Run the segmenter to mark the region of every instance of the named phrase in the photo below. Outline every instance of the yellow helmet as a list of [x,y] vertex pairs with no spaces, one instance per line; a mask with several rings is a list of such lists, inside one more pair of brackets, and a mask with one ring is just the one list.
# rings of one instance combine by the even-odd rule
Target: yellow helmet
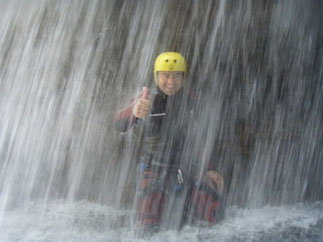
[[157,84],[157,72],[160,71],[177,71],[184,72],[184,76],[186,74],[187,68],[185,59],[180,53],[174,52],[164,52],[159,55],[156,59],[154,65],[154,76],[156,84]]

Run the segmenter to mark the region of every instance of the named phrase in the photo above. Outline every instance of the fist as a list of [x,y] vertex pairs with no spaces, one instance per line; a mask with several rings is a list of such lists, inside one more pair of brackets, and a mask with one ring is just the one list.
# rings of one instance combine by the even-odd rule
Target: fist
[[223,192],[224,182],[223,177],[217,172],[213,170],[211,170],[207,172],[207,175],[208,181],[216,185],[219,192],[221,193]]
[[143,119],[144,118],[147,116],[150,108],[150,102],[148,94],[148,88],[146,87],[144,87],[141,95],[137,100],[133,108],[133,115],[137,118]]

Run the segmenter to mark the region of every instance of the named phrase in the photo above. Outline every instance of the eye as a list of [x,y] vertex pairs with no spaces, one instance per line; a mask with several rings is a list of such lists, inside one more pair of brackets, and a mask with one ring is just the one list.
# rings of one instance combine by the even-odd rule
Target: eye
[[175,59],[174,62],[175,63],[178,61]]
[[170,60],[166,59],[165,61],[168,62]]

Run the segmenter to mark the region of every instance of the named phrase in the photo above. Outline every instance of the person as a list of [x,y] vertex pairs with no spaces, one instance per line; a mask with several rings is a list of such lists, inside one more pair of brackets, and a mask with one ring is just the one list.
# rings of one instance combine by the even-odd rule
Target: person
[[[181,208],[182,214],[178,224],[180,226],[186,222],[200,221],[212,224],[216,222],[220,210],[221,200],[219,195],[223,189],[223,177],[210,166],[205,171],[204,179],[198,179],[198,160],[194,146],[190,140],[194,139],[191,134],[191,130],[197,130],[201,128],[196,126],[195,110],[197,106],[191,94],[183,88],[187,69],[186,61],[180,53],[174,52],[163,52],[156,58],[153,71],[156,87],[150,92],[147,87],[143,87],[142,93],[131,101],[130,105],[118,112],[115,119],[115,124],[118,131],[127,132],[137,125],[144,127],[139,167],[140,177],[139,188],[140,192],[137,211],[137,225],[144,227],[158,227],[163,222],[168,224],[165,214],[167,209],[171,212],[171,203],[169,197],[173,194],[181,194],[183,203]],[[197,159],[197,165],[192,161]]]

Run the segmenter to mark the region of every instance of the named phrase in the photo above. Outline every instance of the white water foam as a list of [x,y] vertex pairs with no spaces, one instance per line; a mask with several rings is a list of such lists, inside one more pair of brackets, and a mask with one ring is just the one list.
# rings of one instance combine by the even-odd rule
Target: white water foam
[[182,242],[187,241],[300,241],[306,239],[308,241],[321,241],[323,238],[323,203],[319,202],[308,204],[299,204],[290,206],[274,207],[266,207],[255,209],[250,209],[230,208],[227,212],[227,218],[223,223],[207,228],[200,228],[188,226],[184,227],[181,231],[164,231],[143,237],[136,237],[136,232],[131,224],[132,211],[116,210],[112,208],[85,201],[74,203],[68,203],[61,201],[57,201],[51,203],[46,206],[40,203],[32,203],[23,209],[19,209],[5,212],[3,219],[0,225],[0,242],[19,241],[65,241],[69,242],[78,241],[118,241],[122,242],[135,241],[178,241]]

